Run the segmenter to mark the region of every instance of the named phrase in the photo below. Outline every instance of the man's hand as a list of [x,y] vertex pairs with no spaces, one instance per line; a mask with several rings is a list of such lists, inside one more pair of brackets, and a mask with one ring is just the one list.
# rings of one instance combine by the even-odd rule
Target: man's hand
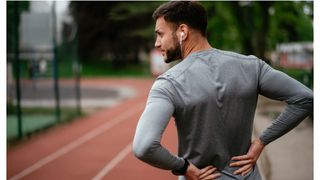
[[216,168],[213,166],[208,166],[202,169],[199,169],[196,167],[190,162],[190,164],[185,175],[187,179],[188,180],[213,180],[221,176],[221,174],[217,172],[217,168]]
[[242,167],[240,168],[233,173],[236,174],[240,174],[243,176],[250,172],[258,159],[261,153],[265,146],[260,140],[261,139],[257,139],[252,142],[252,143],[247,154],[245,155],[232,157],[232,160],[237,161],[230,164],[231,167]]

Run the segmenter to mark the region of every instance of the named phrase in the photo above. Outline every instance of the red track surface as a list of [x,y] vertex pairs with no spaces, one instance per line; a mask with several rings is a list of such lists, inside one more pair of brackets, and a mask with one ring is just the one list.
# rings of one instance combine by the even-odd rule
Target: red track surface
[[[147,96],[153,82],[153,79],[86,79],[81,82],[92,86],[104,84],[107,86],[129,86],[137,90],[137,96],[131,99],[124,101],[112,108],[102,110],[68,124],[56,127],[29,140],[9,149],[7,155],[7,175],[8,179],[56,179],[91,179],[102,173],[102,179],[115,180],[124,180],[128,179],[137,180],[163,180],[178,179],[168,171],[161,170],[147,165],[135,158],[131,151],[131,145],[138,120],[144,108]],[[163,137],[163,145],[168,148],[171,152],[176,152],[176,147],[177,139],[174,124],[171,120]],[[130,145],[130,150],[126,149]]]

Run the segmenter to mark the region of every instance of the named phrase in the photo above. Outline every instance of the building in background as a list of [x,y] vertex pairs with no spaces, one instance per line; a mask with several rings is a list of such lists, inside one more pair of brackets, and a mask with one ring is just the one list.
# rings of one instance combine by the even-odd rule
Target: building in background
[[313,42],[297,42],[295,43],[284,43],[277,45],[276,53],[273,56],[272,61],[273,65],[278,66],[283,68],[302,69],[309,70],[313,69]]

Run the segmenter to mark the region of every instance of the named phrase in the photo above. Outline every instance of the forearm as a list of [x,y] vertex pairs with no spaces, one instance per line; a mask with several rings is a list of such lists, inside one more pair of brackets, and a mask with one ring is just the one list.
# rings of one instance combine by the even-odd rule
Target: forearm
[[141,160],[155,167],[167,170],[175,170],[179,169],[183,166],[184,162],[183,158],[180,158],[170,153],[166,148],[162,147],[160,143],[156,142],[144,143],[139,144],[139,140],[135,140],[133,146],[133,150],[136,157]]
[[288,105],[285,109],[278,117],[278,118],[273,121],[272,125],[267,128],[260,137],[260,139],[265,145],[268,144],[291,130],[295,127],[303,120],[309,115],[312,110],[312,101],[310,100],[309,104],[302,105],[298,105],[292,104],[294,105]]
[[262,67],[262,71],[259,84],[260,92],[263,95],[272,99],[284,101],[288,104],[284,111],[274,120],[271,126],[266,129],[260,137],[260,140],[265,144],[267,144],[278,138],[294,128],[313,111],[313,94],[311,90],[299,82],[294,79],[283,73],[273,69],[267,65],[265,63]]
[[160,144],[162,135],[170,119],[173,112],[173,108],[170,104],[163,100],[157,100],[159,101],[149,103],[146,108],[141,117],[139,121],[134,139],[133,146],[133,151],[136,157],[145,162],[153,166],[163,169],[170,170],[174,170],[179,169],[183,166],[184,162],[183,158],[180,158],[172,154],[165,148]]

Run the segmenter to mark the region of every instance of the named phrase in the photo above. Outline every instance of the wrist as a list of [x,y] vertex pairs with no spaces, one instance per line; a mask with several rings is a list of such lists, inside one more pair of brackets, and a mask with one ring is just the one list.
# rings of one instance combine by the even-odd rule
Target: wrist
[[187,171],[187,170],[190,165],[190,164],[187,159],[184,159],[184,163],[183,167],[178,170],[172,170],[171,172],[175,175],[184,175]]
[[259,137],[256,141],[261,147],[265,147],[266,145]]

